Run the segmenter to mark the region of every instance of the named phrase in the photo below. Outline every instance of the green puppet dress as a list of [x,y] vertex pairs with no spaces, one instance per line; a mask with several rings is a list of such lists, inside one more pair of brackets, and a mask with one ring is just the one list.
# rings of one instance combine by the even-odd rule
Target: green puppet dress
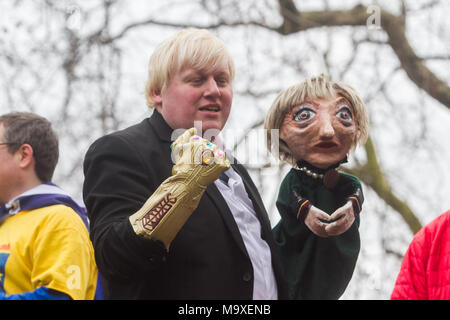
[[[288,284],[290,299],[338,299],[344,292],[352,276],[360,249],[359,222],[359,211],[363,200],[360,182],[356,177],[339,172],[339,180],[332,190],[325,188],[321,179],[315,178],[298,169],[294,168],[286,175],[281,185],[276,205],[282,218],[273,230],[275,240],[278,244],[285,269],[285,273]],[[352,201],[355,212],[355,220],[351,227],[341,235],[324,238],[318,236],[311,232],[304,222],[304,217],[297,218],[299,210],[298,194],[304,199],[308,199],[312,205],[331,215],[337,209],[342,206],[351,198],[357,198],[358,202]],[[306,165],[311,171],[323,174],[325,170],[318,169],[303,161],[298,162],[299,168]]]

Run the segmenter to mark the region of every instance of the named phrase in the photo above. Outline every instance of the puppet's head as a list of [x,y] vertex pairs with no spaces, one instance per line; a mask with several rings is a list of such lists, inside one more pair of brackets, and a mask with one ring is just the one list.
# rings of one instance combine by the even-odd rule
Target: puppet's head
[[345,159],[346,155],[358,145],[363,145],[367,139],[368,133],[368,118],[363,101],[350,86],[339,82],[330,81],[323,74],[319,77],[310,78],[281,92],[276,98],[270,109],[265,122],[265,127],[267,134],[267,145],[270,151],[273,144],[271,130],[279,128],[279,158],[295,166],[298,161],[302,160],[320,169],[326,169]]

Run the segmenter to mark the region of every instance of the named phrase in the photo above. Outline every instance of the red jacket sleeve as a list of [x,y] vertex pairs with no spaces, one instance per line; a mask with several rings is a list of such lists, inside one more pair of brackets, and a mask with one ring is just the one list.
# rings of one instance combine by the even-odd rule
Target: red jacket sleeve
[[396,300],[421,300],[428,299],[426,268],[429,252],[429,244],[426,235],[426,230],[422,228],[414,237],[404,257],[393,291],[391,295],[391,299]]

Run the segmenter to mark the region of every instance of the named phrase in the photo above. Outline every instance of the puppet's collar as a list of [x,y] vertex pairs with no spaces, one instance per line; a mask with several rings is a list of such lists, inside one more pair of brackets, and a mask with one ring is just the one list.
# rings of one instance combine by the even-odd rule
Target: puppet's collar
[[306,161],[302,160],[297,161],[297,168],[301,168],[303,167],[310,170],[311,171],[318,174],[322,174],[331,169],[335,169],[339,167],[341,164],[346,163],[348,162],[348,158],[346,155],[345,158],[325,169],[322,169],[318,168],[311,164]]
[[324,185],[327,189],[333,189],[337,184],[339,180],[339,175],[336,169],[343,163],[349,162],[347,156],[337,163],[332,165],[326,169],[322,169],[318,168],[303,160],[299,160],[297,163],[297,170],[315,179],[321,179]]

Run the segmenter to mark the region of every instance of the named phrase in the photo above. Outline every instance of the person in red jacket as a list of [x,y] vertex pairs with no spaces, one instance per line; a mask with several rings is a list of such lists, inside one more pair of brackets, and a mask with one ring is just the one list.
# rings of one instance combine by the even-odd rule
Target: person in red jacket
[[450,209],[439,216],[420,230],[414,237],[408,249],[402,262],[401,268],[390,299],[397,300],[450,300]]

